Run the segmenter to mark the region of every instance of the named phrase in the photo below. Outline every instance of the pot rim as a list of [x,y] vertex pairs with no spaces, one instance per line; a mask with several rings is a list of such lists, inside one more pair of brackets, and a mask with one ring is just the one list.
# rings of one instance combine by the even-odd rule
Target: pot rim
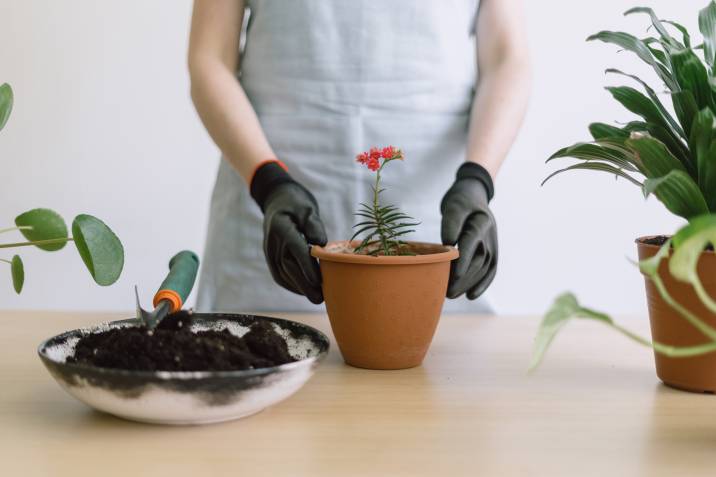
[[[312,245],[310,252],[312,256],[325,261],[371,265],[412,265],[443,262],[448,262],[458,258],[459,252],[455,247],[427,242],[405,241],[409,244],[421,245],[442,248],[443,252],[420,255],[400,256],[385,256],[357,255],[349,253],[333,252],[325,249],[332,245],[345,244],[349,242],[348,240],[329,241],[325,246]],[[352,241],[355,245],[360,241]]]
[[[634,242],[640,247],[643,247],[649,249],[655,249],[657,250],[661,248],[661,245],[651,244],[645,243],[644,240],[657,237],[667,237],[671,238],[672,236],[667,235],[663,234],[659,234],[655,235],[648,235],[637,237]],[[709,254],[713,255],[715,252],[712,250],[703,250],[700,254]]]

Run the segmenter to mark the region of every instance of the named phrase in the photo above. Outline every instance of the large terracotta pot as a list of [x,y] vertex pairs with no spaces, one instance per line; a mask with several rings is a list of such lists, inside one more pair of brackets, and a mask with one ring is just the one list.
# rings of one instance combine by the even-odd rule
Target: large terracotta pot
[[[666,384],[675,388],[697,392],[716,393],[716,353],[686,358],[671,358],[655,352],[656,374]],[[688,346],[702,344],[710,340],[706,337],[684,319],[663,300],[651,280],[646,278],[646,289],[652,336],[653,340],[669,345],[680,346]],[[716,316],[703,305],[689,284],[680,283],[669,274],[667,261],[663,260],[660,266],[659,274],[665,286],[673,298],[711,326],[716,328]],[[705,288],[712,296],[716,297],[716,253],[706,250],[700,257],[697,270]],[[648,236],[637,239],[638,252],[640,260],[649,258],[656,254],[661,246],[644,243]]]
[[432,340],[441,312],[447,289],[451,261],[459,256],[455,248],[440,245],[412,242],[410,246],[417,256],[378,256],[358,255],[345,251],[348,241],[328,243],[325,247],[313,246],[311,254],[319,259],[323,282],[323,293],[333,333],[346,363],[357,367],[373,369],[402,369],[414,367],[421,364]]

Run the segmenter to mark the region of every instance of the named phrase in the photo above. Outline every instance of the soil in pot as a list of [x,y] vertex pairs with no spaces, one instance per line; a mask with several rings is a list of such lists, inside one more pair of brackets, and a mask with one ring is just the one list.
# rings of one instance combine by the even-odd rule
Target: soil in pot
[[245,335],[239,337],[226,330],[191,331],[192,320],[191,312],[180,311],[165,317],[153,332],[141,327],[116,328],[85,336],[78,341],[73,355],[66,362],[84,364],[97,367],[141,371],[234,371],[275,366],[295,361],[289,353],[285,339],[277,333],[268,322],[256,322]]

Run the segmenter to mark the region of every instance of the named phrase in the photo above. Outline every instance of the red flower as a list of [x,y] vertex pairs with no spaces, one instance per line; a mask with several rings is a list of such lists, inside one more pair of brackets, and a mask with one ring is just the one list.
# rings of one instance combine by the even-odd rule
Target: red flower
[[389,147],[384,147],[381,152],[382,159],[383,158],[387,160],[392,159],[395,153],[395,150],[393,146],[387,146]]
[[368,168],[372,171],[377,171],[380,167],[380,159],[371,157],[366,164]]
[[362,164],[366,164],[369,158],[369,154],[364,152],[359,154],[356,157],[356,161]]
[[369,152],[370,158],[373,159],[377,160],[381,158],[381,150],[376,147],[372,147]]

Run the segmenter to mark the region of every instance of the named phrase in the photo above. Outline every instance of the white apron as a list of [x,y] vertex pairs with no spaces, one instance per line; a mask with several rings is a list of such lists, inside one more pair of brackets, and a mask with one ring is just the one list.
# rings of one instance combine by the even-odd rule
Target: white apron
[[[464,161],[469,113],[476,80],[474,26],[479,0],[249,0],[250,13],[239,79],[278,158],[287,164],[291,175],[315,195],[329,240],[347,239],[352,235],[353,213],[360,201],[369,201],[374,174],[355,163],[354,156],[372,146],[394,145],[403,149],[406,160],[391,164],[383,174],[386,191],[381,196],[385,202],[399,205],[405,212],[422,222],[410,240],[440,242],[440,200],[452,183],[458,166]],[[222,159],[211,203],[210,220],[196,308],[203,311],[321,311],[323,305],[313,305],[304,297],[285,290],[271,280],[262,249],[262,216],[242,178]],[[490,311],[482,299],[471,303],[465,297],[446,301],[444,311]]]

